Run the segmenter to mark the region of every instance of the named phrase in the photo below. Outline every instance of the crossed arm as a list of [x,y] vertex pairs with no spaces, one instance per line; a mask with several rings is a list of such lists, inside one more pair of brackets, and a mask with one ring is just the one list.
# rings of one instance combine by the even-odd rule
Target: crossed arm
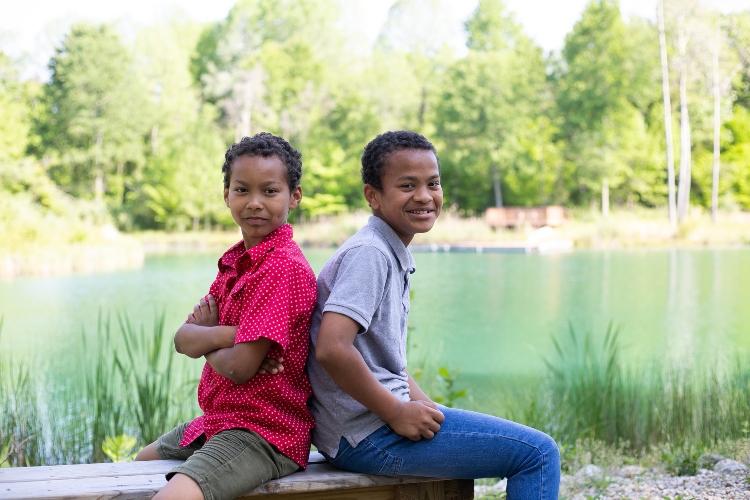
[[203,356],[216,372],[238,384],[245,383],[254,377],[256,373],[277,373],[283,370],[282,359],[276,360],[266,356],[273,342],[265,337],[254,341],[235,344],[236,326],[219,325],[218,307],[213,297],[209,294],[208,299],[202,298],[184,324],[176,332],[174,340],[176,351],[192,358],[199,358]]
[[407,372],[411,401],[403,402],[397,398],[376,379],[353,344],[359,329],[359,324],[347,316],[327,311],[323,316],[315,348],[316,359],[344,391],[388,423],[395,432],[416,441],[422,438],[432,438],[439,430],[444,417],[434,402],[424,393],[411,376]]

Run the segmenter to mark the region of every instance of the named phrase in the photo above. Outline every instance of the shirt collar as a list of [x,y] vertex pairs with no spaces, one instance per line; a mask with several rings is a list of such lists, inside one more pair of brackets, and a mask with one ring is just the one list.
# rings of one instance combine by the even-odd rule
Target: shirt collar
[[391,227],[382,219],[373,215],[368,220],[367,225],[372,227],[378,231],[384,238],[392,250],[397,259],[402,270],[407,271],[410,273],[415,273],[415,263],[411,253]]
[[244,246],[244,241],[240,241],[229,249],[219,260],[219,267],[222,271],[228,267],[234,267],[235,263],[245,254],[247,254],[251,262],[255,262],[265,254],[277,247],[284,247],[293,239],[293,230],[291,225],[286,223],[270,233],[258,244],[246,250]]

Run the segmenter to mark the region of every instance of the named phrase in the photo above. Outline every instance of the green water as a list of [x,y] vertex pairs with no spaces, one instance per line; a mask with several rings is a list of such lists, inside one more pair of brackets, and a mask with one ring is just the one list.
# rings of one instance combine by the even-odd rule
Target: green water
[[[411,319],[414,356],[462,370],[467,378],[535,375],[543,370],[542,356],[552,354],[551,336],[563,334],[571,322],[579,332],[590,331],[602,337],[610,320],[620,326],[625,358],[632,361],[669,359],[684,360],[750,350],[750,249],[715,249],[707,250],[657,250],[579,251],[555,255],[414,253],[418,269],[412,280],[413,295]],[[97,312],[124,312],[149,330],[155,314],[165,310],[167,331],[175,331],[199,297],[205,294],[216,272],[218,253],[149,256],[142,269],[117,272],[48,277],[27,277],[0,281],[0,313],[5,319],[0,348],[18,362],[43,370],[55,370],[81,362],[86,357],[81,352],[82,327],[88,336],[96,335]],[[305,252],[316,273],[333,250],[309,250]],[[192,361],[198,372],[201,363]]]

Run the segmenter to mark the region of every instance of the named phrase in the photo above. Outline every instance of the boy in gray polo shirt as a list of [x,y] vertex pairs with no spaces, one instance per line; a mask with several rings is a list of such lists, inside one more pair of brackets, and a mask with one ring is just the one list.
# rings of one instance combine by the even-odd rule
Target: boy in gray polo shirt
[[311,349],[307,365],[314,395],[308,403],[317,423],[312,436],[313,443],[333,464],[346,470],[383,475],[412,475],[455,478],[508,477],[507,499],[557,499],[560,469],[558,448],[552,438],[537,430],[492,416],[437,405],[422,391],[406,369],[406,340],[409,305],[409,281],[416,268],[408,246],[415,234],[430,231],[442,207],[439,164],[434,145],[415,132],[401,131],[381,134],[367,145],[361,161],[365,195],[373,214],[367,225],[351,238],[330,258],[318,277],[318,299],[311,326]]

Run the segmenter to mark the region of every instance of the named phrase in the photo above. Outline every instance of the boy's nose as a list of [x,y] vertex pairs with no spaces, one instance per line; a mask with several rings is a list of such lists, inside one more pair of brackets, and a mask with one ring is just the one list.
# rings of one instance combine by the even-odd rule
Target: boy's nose
[[424,202],[428,202],[432,200],[432,196],[427,187],[423,186],[416,189],[412,198],[416,201]]
[[257,209],[262,208],[262,204],[260,202],[260,198],[257,196],[249,196],[246,203],[246,208],[251,209]]

